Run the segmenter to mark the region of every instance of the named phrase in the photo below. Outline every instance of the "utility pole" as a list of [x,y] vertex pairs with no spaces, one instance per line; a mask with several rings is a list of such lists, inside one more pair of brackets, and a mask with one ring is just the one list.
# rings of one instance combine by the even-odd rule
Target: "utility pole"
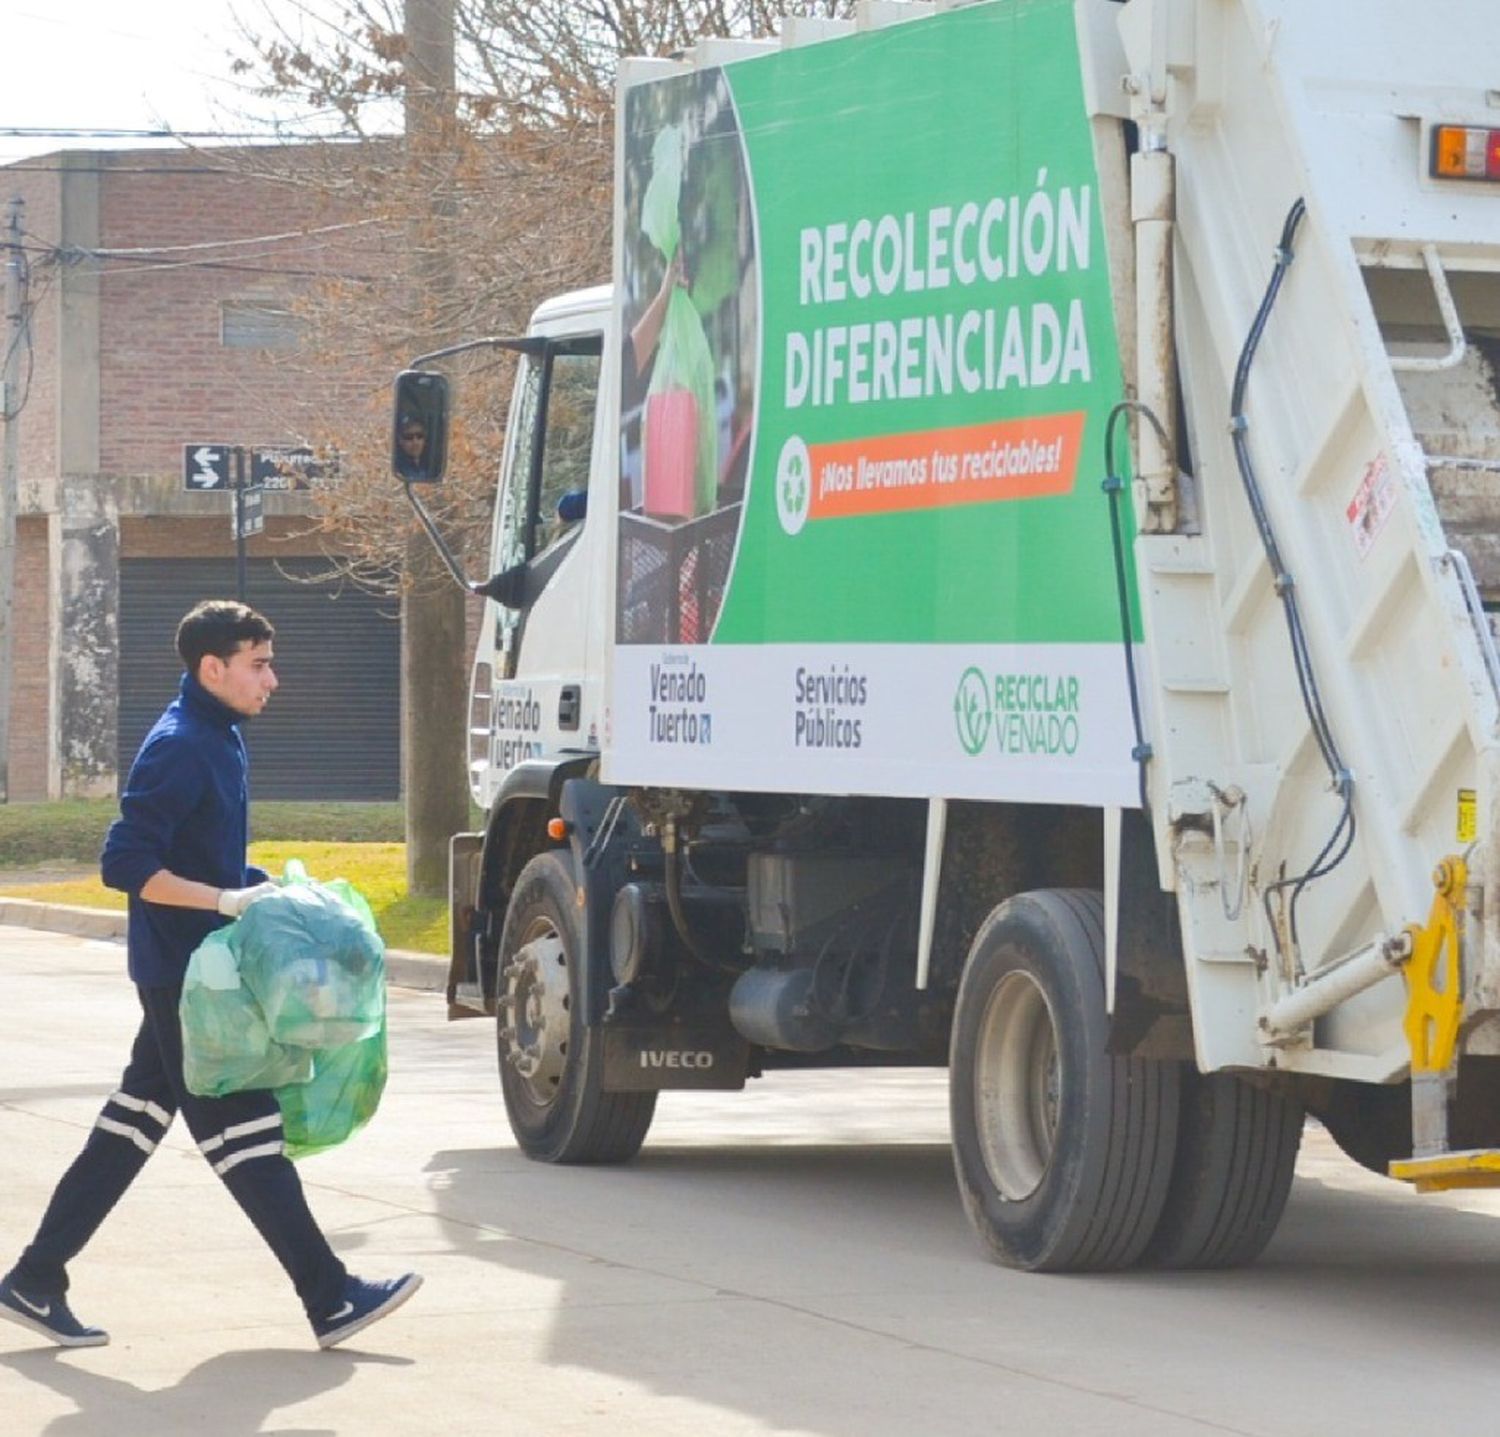
[[4,423],[3,449],[0,453],[0,802],[9,802],[11,793],[9,764],[14,643],[12,621],[17,553],[17,524],[21,381],[28,273],[21,242],[24,201],[17,196],[9,202],[5,247],[3,400],[0,405]]
[[[409,891],[425,896],[443,896],[447,889],[448,837],[468,827],[467,741],[466,594],[442,572],[426,536],[418,533],[408,542],[402,610],[402,655],[403,769]],[[450,204],[447,177],[453,149],[455,116],[454,0],[405,0],[407,68],[404,104],[407,165],[413,194],[427,196],[425,212],[413,214],[410,239],[418,295],[433,330],[452,290],[452,258],[443,251],[449,227],[443,221]],[[421,348],[437,348],[452,336],[427,333]]]

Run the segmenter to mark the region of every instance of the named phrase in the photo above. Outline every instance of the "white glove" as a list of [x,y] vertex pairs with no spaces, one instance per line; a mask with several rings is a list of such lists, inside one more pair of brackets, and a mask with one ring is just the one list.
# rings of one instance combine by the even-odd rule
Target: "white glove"
[[233,919],[239,918],[251,904],[279,890],[281,886],[269,880],[247,888],[237,889],[225,889],[220,891],[217,903],[218,912],[224,916]]

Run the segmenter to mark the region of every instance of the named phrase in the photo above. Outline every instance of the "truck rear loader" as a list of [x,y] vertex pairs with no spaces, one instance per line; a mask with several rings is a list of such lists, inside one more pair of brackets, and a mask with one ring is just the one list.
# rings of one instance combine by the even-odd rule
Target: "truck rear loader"
[[1001,1262],[1036,1270],[1233,1266],[1260,1253],[1282,1213],[1307,1112],[1359,1163],[1430,1190],[1500,1182],[1500,928],[1485,899],[1500,892],[1500,666],[1489,616],[1500,595],[1500,15],[1490,0],[1451,0],[1441,18],[1404,0],[1009,0],[935,6],[868,0],[853,21],[789,20],[778,43],[705,40],[680,59],[626,61],[619,80],[613,284],[542,304],[519,351],[487,580],[469,583],[416,496],[441,467],[449,388],[429,355],[398,379],[398,415],[425,418],[434,449],[397,470],[458,578],[487,599],[473,681],[470,776],[486,825],[453,841],[451,1011],[494,1015],[504,1102],[519,1146],[549,1163],[624,1162],[640,1148],[661,1090],[736,1087],[773,1068],[947,1065],[958,1188],[976,1230]]

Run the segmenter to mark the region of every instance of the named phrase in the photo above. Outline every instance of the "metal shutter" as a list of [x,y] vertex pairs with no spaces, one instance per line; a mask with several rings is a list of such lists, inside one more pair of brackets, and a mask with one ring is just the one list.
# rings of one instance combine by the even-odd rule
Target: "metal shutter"
[[[311,559],[247,562],[247,603],[265,614],[276,628],[275,667],[281,685],[262,715],[242,726],[251,758],[251,794],[254,799],[393,800],[400,796],[400,650],[396,599],[377,598],[351,587],[293,583],[283,573],[301,576],[326,571],[326,563]],[[234,597],[234,567],[231,561],[194,559],[122,559],[119,612],[120,678],[118,729],[121,784],[147,730],[176,692],[182,669],[174,648],[175,628],[184,613],[203,598]]]

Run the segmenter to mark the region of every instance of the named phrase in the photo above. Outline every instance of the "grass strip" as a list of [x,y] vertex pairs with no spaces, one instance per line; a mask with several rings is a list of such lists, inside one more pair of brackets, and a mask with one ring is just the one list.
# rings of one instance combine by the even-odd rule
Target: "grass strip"
[[[415,898],[407,895],[405,845],[400,842],[341,842],[322,840],[280,840],[255,841],[250,847],[250,861],[279,877],[288,858],[300,858],[313,878],[345,878],[365,895],[388,947],[446,955],[448,949],[446,904],[440,899]],[[104,887],[95,875],[76,879],[0,888],[0,896],[121,911],[126,907],[126,896]]]
[[[114,798],[27,803],[0,804],[0,869],[32,868],[57,863],[96,863],[106,830],[119,812]],[[268,842],[400,843],[405,839],[403,811],[400,803],[361,803],[256,801],[251,804],[252,839]]]

